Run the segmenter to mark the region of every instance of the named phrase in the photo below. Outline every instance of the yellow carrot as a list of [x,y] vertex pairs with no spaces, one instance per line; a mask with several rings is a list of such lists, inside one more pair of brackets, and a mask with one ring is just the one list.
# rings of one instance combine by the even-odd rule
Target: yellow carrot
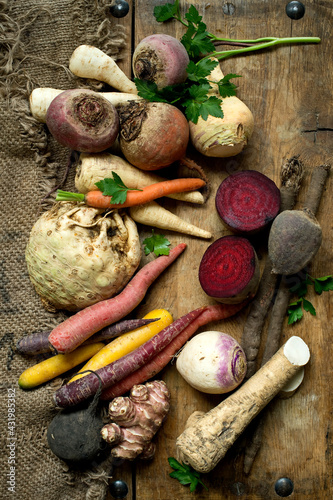
[[164,208],[153,200],[151,202],[141,205],[130,207],[129,212],[132,219],[136,222],[162,229],[170,230],[191,235],[194,236],[209,239],[213,236],[211,233],[196,226],[186,221]]
[[69,382],[69,383],[87,375],[80,373],[86,370],[92,370],[94,371],[107,365],[131,352],[151,338],[173,322],[173,317],[166,309],[157,309],[148,313],[143,319],[160,318],[159,320],[122,335],[109,343],[87,362],[81,369]]
[[106,345],[100,342],[79,347],[72,352],[67,354],[59,354],[51,357],[25,370],[19,378],[18,383],[22,389],[30,389],[42,384],[62,374],[87,360],[92,357]]

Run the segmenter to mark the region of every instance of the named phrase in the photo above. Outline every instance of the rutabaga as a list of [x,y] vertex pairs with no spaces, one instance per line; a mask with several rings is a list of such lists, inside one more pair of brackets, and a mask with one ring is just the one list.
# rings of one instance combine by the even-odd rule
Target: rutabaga
[[47,307],[75,311],[116,295],[128,282],[138,267],[141,257],[141,249],[136,224],[129,216],[116,210],[105,213],[101,210],[70,202],[62,202],[54,205],[50,211],[44,213],[33,226],[26,249],[26,261],[30,278],[36,290]]

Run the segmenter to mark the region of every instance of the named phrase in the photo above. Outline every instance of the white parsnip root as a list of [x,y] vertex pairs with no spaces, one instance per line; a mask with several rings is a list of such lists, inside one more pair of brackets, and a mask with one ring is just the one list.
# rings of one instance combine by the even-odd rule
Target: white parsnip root
[[280,391],[278,395],[279,397],[283,399],[287,399],[295,394],[295,393],[303,381],[305,372],[304,367],[303,367],[298,370],[298,371],[292,378]]
[[123,92],[137,94],[137,89],[134,82],[130,80],[111,57],[96,47],[89,45],[79,45],[74,51],[70,59],[69,66],[70,71],[75,75],[79,77],[93,79],[107,83],[112,87]]
[[294,336],[287,341],[267,363],[230,396],[217,406],[199,418],[178,437],[176,444],[185,461],[191,465],[197,471],[206,473],[212,470],[224,456],[228,450],[252,420],[279,392],[309,360],[310,354],[308,347],[301,338]]
[[130,215],[135,222],[162,229],[174,231],[202,238],[210,239],[213,235],[208,231],[202,229],[184,220],[163,207],[154,201],[142,205],[134,206],[129,209]]
[[[96,189],[95,183],[107,177],[112,177],[112,172],[117,173],[121,178],[126,186],[132,189],[141,189],[149,185],[166,180],[166,179],[151,172],[142,170],[132,165],[127,161],[119,156],[108,153],[102,153],[98,154],[81,154],[79,160],[75,180],[75,186],[79,192],[84,193]],[[194,191],[190,192],[178,193],[168,195],[169,198],[199,204],[204,204],[204,198],[200,191]]]
[[[32,91],[29,98],[30,111],[33,117],[42,123],[46,123],[46,114],[49,107],[53,99],[63,92],[64,90],[47,87],[40,87],[42,88],[37,88]],[[129,93],[121,92],[100,92],[100,95],[106,99],[117,108],[120,105],[132,100],[139,100],[141,99],[138,95]]]

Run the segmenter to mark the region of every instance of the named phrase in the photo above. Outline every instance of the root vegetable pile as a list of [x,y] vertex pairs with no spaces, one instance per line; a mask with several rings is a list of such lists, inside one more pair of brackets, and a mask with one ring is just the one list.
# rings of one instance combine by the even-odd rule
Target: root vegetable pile
[[153,457],[155,452],[155,445],[152,440],[164,421],[168,414],[170,406],[170,393],[165,383],[159,380],[155,380],[144,385],[136,385],[132,388],[128,397],[119,397],[110,402],[108,414],[112,423],[105,424],[101,431],[102,438],[111,446],[111,456],[131,460],[133,460],[138,457],[144,459],[149,459]]
[[215,201],[217,212],[226,226],[233,231],[241,233],[251,234],[262,230],[270,224],[278,214],[280,209],[280,193],[275,183],[265,175],[257,171],[251,170],[237,172],[228,176],[220,185],[216,193]]
[[260,277],[259,262],[254,248],[247,238],[239,236],[225,236],[220,238],[210,245],[205,252],[201,260],[199,268],[199,279],[201,287],[208,296],[225,303],[234,303],[241,302],[254,295],[258,287]]

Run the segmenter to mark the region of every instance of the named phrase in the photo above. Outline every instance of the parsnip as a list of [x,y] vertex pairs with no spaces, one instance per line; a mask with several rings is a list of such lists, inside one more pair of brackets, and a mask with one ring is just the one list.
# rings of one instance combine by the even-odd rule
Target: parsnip
[[[79,192],[86,193],[97,188],[95,183],[107,177],[112,177],[112,172],[116,172],[127,186],[133,189],[141,189],[149,185],[162,181],[166,179],[151,172],[141,170],[131,164],[122,158],[112,154],[106,153],[99,154],[81,154],[80,156],[75,179],[75,186]],[[199,204],[204,204],[204,196],[198,191],[178,193],[168,195],[169,198]]]
[[[29,98],[30,110],[32,116],[42,123],[46,123],[46,114],[49,107],[53,99],[63,92],[64,90],[47,87],[43,87],[41,88],[37,88],[32,91]],[[101,95],[117,108],[119,105],[123,104],[128,101],[133,100],[140,100],[141,98],[137,95],[129,93],[119,92],[100,92]]]
[[[254,119],[251,111],[240,99],[234,96],[224,98],[221,106],[224,114],[223,119],[209,115],[206,121],[199,117],[197,124],[190,122],[190,137],[193,144],[196,149],[205,156],[214,157],[227,157],[234,156],[241,152],[247,144],[253,132],[254,126]],[[219,64],[217,65],[208,78],[211,81],[218,81],[224,77]],[[217,96],[221,98],[216,84],[211,84],[212,88],[209,92],[207,96]]]
[[221,403],[196,421],[193,425],[185,429],[183,433],[178,437],[176,444],[186,462],[199,472],[210,472],[224,456],[230,447],[256,415],[264,408],[309,360],[310,354],[308,347],[301,338],[294,336],[287,341],[269,361],[235,392]]
[[72,73],[79,77],[93,79],[107,83],[112,87],[123,92],[137,94],[137,89],[134,82],[130,80],[111,57],[96,47],[89,45],[79,45],[74,51],[69,62],[69,68]]
[[162,229],[174,231],[207,239],[212,237],[211,233],[191,224],[164,208],[156,202],[152,201],[143,205],[134,206],[129,209],[130,216],[135,222]]

